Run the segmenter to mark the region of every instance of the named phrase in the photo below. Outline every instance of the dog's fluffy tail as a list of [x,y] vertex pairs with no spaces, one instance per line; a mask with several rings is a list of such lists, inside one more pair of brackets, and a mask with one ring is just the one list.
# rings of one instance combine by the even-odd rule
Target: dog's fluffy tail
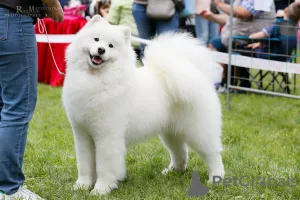
[[[158,75],[166,86],[170,95],[177,101],[181,101],[188,102],[192,101],[203,94],[198,91],[214,91],[214,83],[213,79],[214,69],[217,64],[214,60],[211,52],[207,48],[200,45],[198,40],[193,38],[188,34],[166,33],[156,38],[145,50],[145,55],[144,62],[152,71]],[[214,92],[207,92],[206,96],[211,96],[211,98],[215,98]]]
[[215,61],[211,52],[205,47],[201,46],[198,39],[194,38],[188,33],[174,33],[170,32],[161,35],[154,39],[151,44],[148,45],[145,50],[145,56],[144,61],[146,65],[152,67],[157,68],[164,71],[175,70],[176,66],[184,68],[189,66],[179,66],[175,63],[186,63],[186,65],[190,64],[196,68],[201,72],[212,79],[215,67],[218,65]]

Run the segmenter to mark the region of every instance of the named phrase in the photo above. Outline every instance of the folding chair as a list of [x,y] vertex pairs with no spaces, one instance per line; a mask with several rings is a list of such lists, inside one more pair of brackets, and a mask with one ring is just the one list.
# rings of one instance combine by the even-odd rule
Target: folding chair
[[[273,34],[277,37],[270,38],[254,39],[249,38],[249,36],[234,36],[233,39],[236,40],[242,40],[247,41],[247,44],[258,42],[264,43],[263,48],[259,48],[244,54],[242,52],[241,54],[246,56],[253,55],[258,58],[267,59],[276,61],[287,62],[293,62],[297,56],[297,43],[298,25],[292,21],[280,19],[277,19],[275,33]],[[289,82],[289,77],[287,73],[278,72],[278,73],[273,72],[269,71],[264,72],[260,70],[255,74],[250,74],[251,82],[255,82],[259,89],[266,90],[271,86],[274,93],[275,87],[274,83],[277,83],[279,87],[279,91],[282,91],[286,93],[290,93]],[[263,83],[263,79],[270,74],[271,76],[271,81],[264,88]],[[294,75],[294,83],[296,85],[296,76]],[[258,82],[255,78],[259,77]],[[282,77],[282,80],[279,80],[279,77]],[[296,86],[294,85],[294,89],[294,91]],[[293,50],[295,52],[293,55]]]

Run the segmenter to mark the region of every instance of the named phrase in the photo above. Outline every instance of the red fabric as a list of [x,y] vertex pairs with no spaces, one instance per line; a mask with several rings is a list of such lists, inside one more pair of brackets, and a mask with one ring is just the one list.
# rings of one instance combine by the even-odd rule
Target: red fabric
[[[60,75],[57,70],[54,63],[50,50],[48,43],[38,43],[38,80],[39,82],[48,84],[52,86],[62,86],[64,79],[64,75]],[[66,20],[60,23],[57,23],[52,20],[48,18],[45,18],[44,21],[48,34],[76,34],[86,23],[86,19],[70,20]],[[65,60],[65,51],[68,44],[59,44],[51,43],[51,45],[56,62],[61,72],[65,72],[66,65]],[[38,28],[38,24],[36,24],[35,29],[36,33],[40,35]]]
[[79,6],[64,8],[64,19],[68,19],[73,20],[81,18],[83,18],[86,8],[86,5],[81,5]]

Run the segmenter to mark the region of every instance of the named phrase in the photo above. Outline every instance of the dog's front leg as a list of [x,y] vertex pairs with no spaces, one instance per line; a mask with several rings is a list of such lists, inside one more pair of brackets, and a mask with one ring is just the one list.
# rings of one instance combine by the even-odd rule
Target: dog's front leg
[[78,178],[74,186],[74,190],[81,189],[88,189],[92,188],[93,185],[96,177],[95,162],[95,148],[94,143],[92,137],[83,130],[79,128],[73,127],[74,138],[75,142],[75,146],[77,159],[78,177]]
[[123,179],[125,177],[126,169],[125,162],[126,150],[125,143],[125,139],[123,135],[113,135],[116,133],[106,133],[105,136],[101,135],[95,137],[94,139],[96,150],[96,164],[97,180],[94,188],[91,193],[93,195],[101,195],[110,193],[111,189],[116,189],[118,186],[118,181]]

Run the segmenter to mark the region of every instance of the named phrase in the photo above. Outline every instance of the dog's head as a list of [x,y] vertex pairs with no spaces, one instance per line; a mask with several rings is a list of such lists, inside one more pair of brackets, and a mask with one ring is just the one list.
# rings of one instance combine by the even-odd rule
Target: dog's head
[[131,34],[130,29],[126,27],[118,26],[111,25],[99,15],[96,15],[90,20],[76,36],[74,41],[70,44],[67,50],[67,60],[73,63],[79,61],[80,59],[81,65],[88,66],[92,68],[97,69],[102,68],[117,61],[124,61],[130,57],[132,50],[131,45]]

